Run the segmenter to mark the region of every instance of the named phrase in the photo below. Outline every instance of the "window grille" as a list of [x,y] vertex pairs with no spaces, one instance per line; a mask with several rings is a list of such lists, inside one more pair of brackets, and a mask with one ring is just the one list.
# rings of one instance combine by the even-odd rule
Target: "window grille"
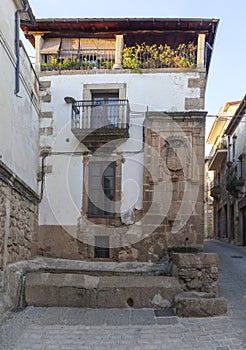
[[109,250],[109,236],[95,236],[95,242],[94,257],[97,258],[108,258],[110,257]]

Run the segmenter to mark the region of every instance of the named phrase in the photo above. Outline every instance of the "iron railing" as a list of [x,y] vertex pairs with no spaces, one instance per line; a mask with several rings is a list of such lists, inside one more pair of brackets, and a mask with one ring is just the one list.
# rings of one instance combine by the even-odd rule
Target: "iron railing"
[[221,193],[222,189],[221,191],[221,185],[217,182],[219,181],[212,180],[214,181],[211,181],[209,186],[210,192],[210,196],[215,198],[219,198],[222,192]]
[[[156,45],[148,46],[144,44],[131,47],[125,47],[122,53],[122,69],[135,69],[140,70],[144,69],[173,68],[196,68],[197,54],[197,47],[194,45],[191,46],[181,45],[176,49],[172,49],[168,46],[163,45],[158,47]],[[71,49],[67,50],[61,50],[54,54],[44,54],[41,66],[42,71],[57,70],[73,70],[106,69],[112,69],[115,62],[115,49]]]
[[82,50],[63,50],[56,54],[52,55],[45,55],[44,60],[45,61],[41,66],[42,70],[73,70],[96,69],[112,69],[115,62],[115,49],[84,49]]
[[171,68],[196,68],[197,62],[197,47],[194,45],[186,46],[185,44],[179,45],[178,49],[173,49],[167,45],[161,45],[159,46],[155,45],[149,46],[145,44],[138,45],[124,48],[122,58],[122,62],[123,68],[130,69],[139,69],[137,70],[146,69]]
[[216,145],[217,146],[213,145],[210,152],[209,157],[213,157],[218,149],[227,149],[227,143],[225,139],[223,139]]
[[94,101],[90,100],[76,101],[72,103],[72,129],[98,129],[102,128],[113,129],[117,128],[122,129],[129,129],[129,121],[130,109],[128,100],[117,99],[113,101]]

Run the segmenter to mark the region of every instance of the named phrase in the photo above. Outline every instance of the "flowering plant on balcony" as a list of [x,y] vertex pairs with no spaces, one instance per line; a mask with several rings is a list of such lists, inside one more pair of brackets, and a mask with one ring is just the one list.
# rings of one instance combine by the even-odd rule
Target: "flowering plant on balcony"
[[173,68],[196,68],[196,58],[197,46],[192,43],[184,44],[180,44],[175,50],[166,44],[157,46],[156,44],[152,45],[148,45],[144,43],[140,44],[137,44],[134,46],[124,48],[122,56],[122,62],[123,68],[134,69],[138,71],[142,69],[149,68],[164,68],[168,67]]

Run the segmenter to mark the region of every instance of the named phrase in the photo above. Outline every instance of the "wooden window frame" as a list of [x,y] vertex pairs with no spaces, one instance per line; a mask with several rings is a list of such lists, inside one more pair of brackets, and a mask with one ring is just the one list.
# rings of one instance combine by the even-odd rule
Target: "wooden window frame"
[[[104,188],[103,181],[103,174],[109,165],[113,164],[113,193],[114,193],[113,200],[114,202],[116,199],[116,162],[114,161],[97,161],[89,163],[88,174],[88,201],[87,208],[88,218],[93,218],[110,219],[115,218],[115,211],[109,215],[105,215],[104,205],[102,196],[99,211],[100,214],[92,214],[91,211],[91,204],[95,206],[90,200],[90,194],[92,190],[91,185],[92,187],[91,176],[92,178],[91,170],[92,172],[91,166],[94,164],[100,164],[100,172],[101,184],[98,184],[99,190],[104,192],[102,193],[106,194],[105,193],[106,188]],[[107,162],[108,166],[104,167]]]

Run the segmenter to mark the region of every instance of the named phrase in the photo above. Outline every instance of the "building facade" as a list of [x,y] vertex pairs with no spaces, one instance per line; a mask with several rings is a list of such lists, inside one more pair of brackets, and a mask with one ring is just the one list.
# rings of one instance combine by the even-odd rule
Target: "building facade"
[[6,270],[9,264],[32,257],[35,253],[33,245],[37,232],[38,218],[38,204],[39,200],[37,184],[39,128],[39,102],[38,93],[39,85],[37,77],[27,54],[19,38],[20,26],[20,20],[29,23],[34,23],[34,17],[27,0],[11,1],[3,0],[0,4],[0,13],[3,14],[0,25],[0,59],[1,63],[0,70],[1,79],[0,84],[0,117],[1,121],[0,134],[0,292],[5,288]]
[[246,246],[246,190],[245,186],[246,170],[245,162],[246,142],[246,126],[245,122],[246,110],[246,96],[244,96],[234,115],[225,131],[225,135],[227,138],[228,146],[226,179],[227,180],[228,206],[229,237],[231,242],[238,245]]
[[37,244],[38,253],[45,256],[79,259],[101,259],[121,261],[129,260],[150,261],[161,260],[171,251],[199,251],[203,249],[204,229],[204,141],[205,119],[204,102],[207,77],[218,20],[158,19],[69,19],[37,20],[36,26],[24,23],[21,28],[36,50],[36,69],[39,73],[41,88],[40,153],[40,167],[39,178],[42,197],[39,216],[39,230]]
[[208,170],[209,165],[210,161],[210,157],[206,156],[208,157],[205,157],[205,182],[204,203],[204,231],[205,239],[214,239],[215,237],[214,222],[214,213],[213,204],[214,199],[211,195],[211,183],[213,182],[214,178],[214,172]]
[[226,102],[222,112],[217,115],[211,128],[206,142],[213,145],[210,156],[209,166],[208,169],[214,172],[214,178],[210,185],[211,195],[214,200],[214,219],[215,237],[221,240],[239,245],[245,245],[244,203],[245,193],[244,181],[245,177],[244,155],[245,149],[245,141],[246,131],[244,122],[245,106],[245,98],[241,101]]

